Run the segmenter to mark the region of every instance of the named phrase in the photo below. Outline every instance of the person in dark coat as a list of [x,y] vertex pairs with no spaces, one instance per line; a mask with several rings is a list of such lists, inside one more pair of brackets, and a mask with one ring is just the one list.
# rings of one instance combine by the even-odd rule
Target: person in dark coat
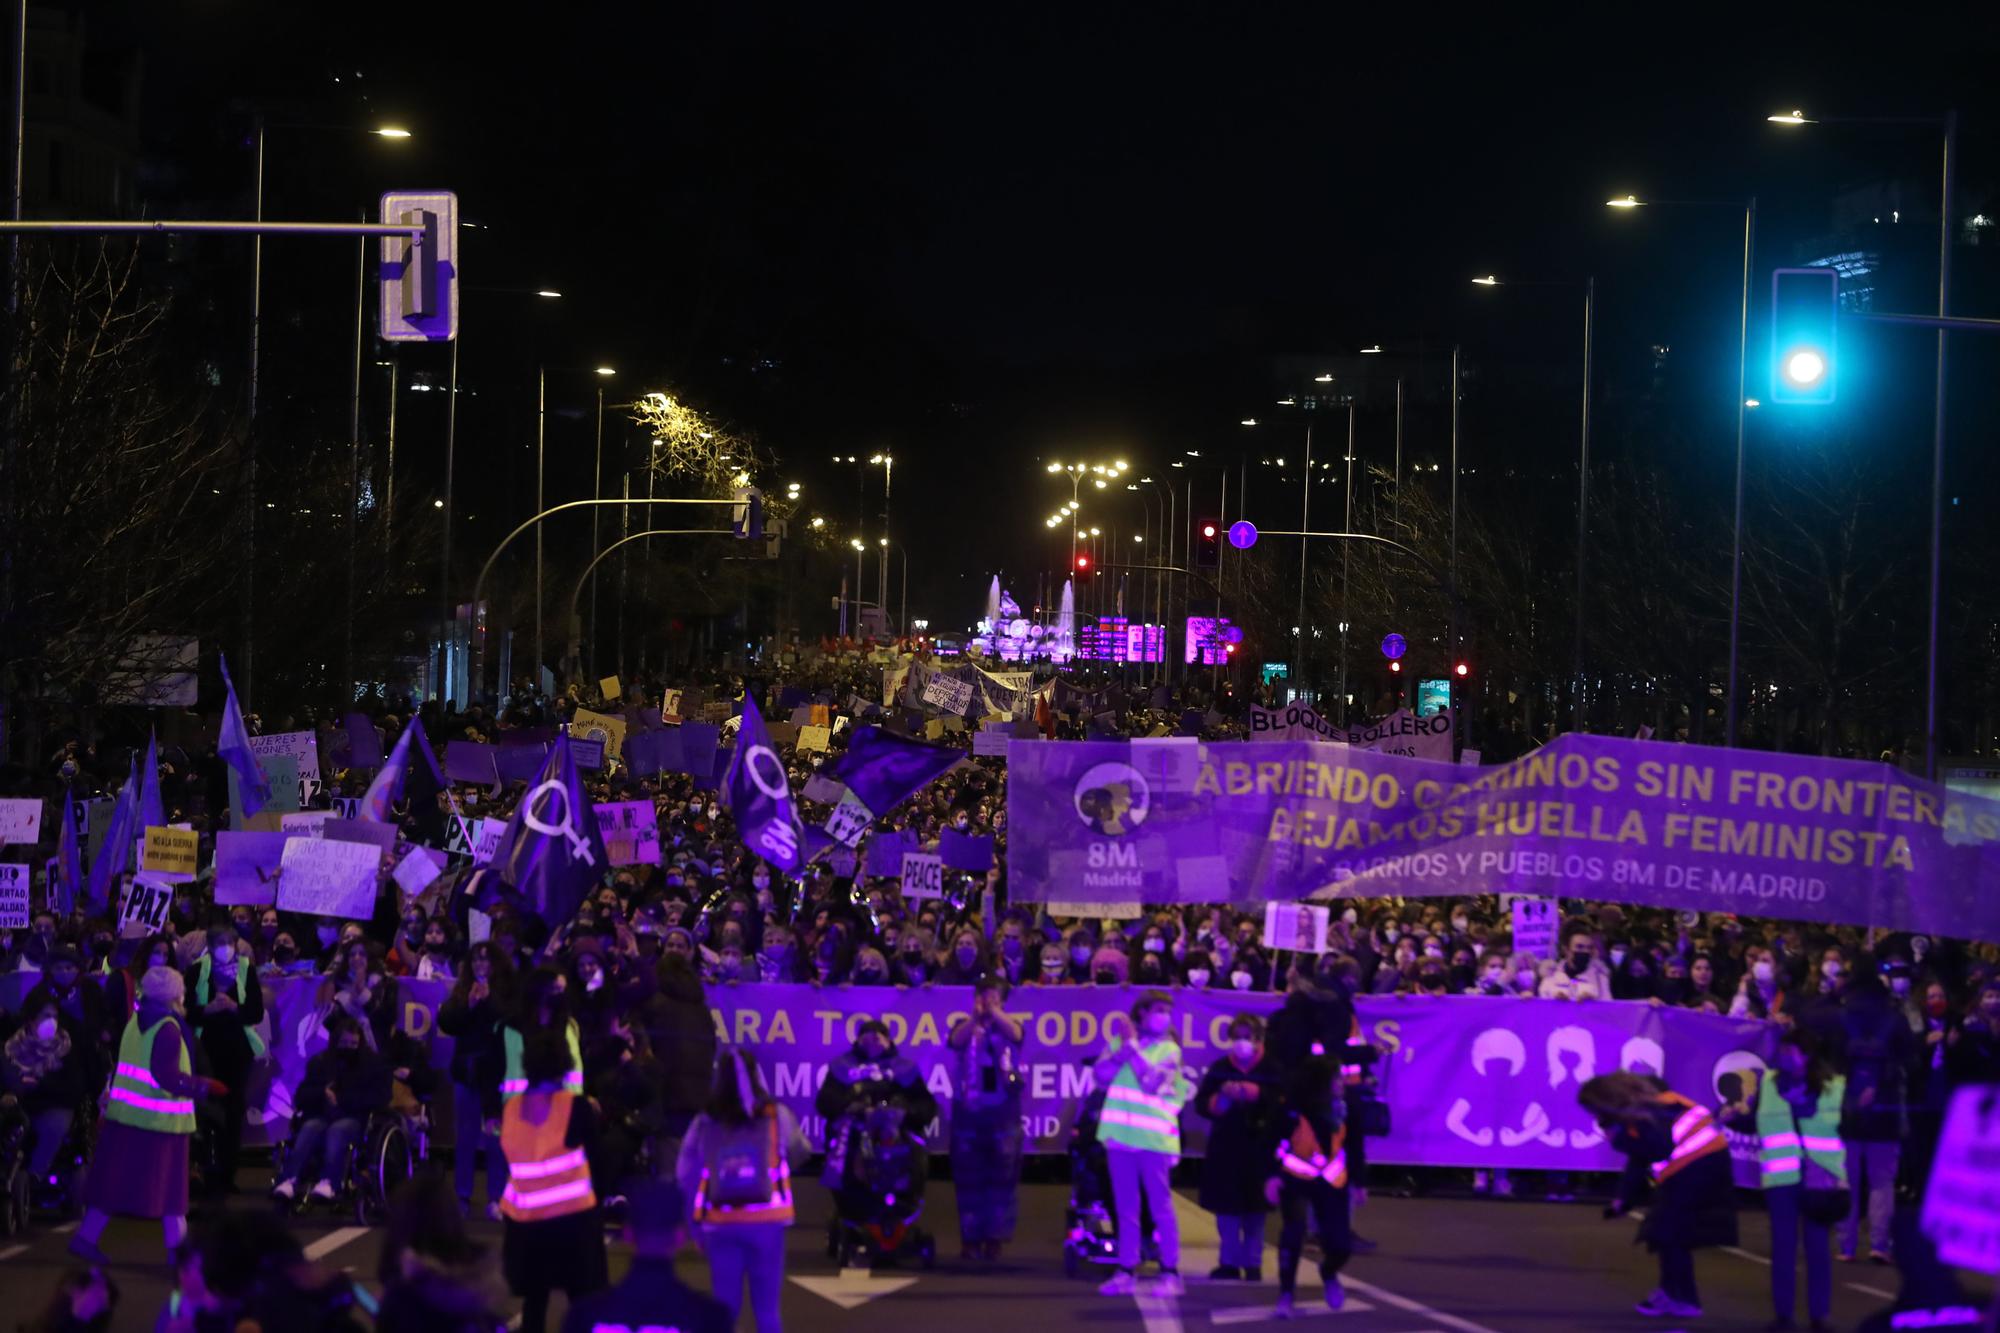
[[252,959],[242,955],[243,947],[232,927],[216,926],[207,931],[205,951],[184,975],[187,1004],[199,1044],[205,1056],[207,1072],[228,1087],[229,1092],[216,1103],[218,1121],[213,1149],[213,1178],[204,1182],[211,1196],[233,1193],[247,1103],[247,1087],[252,1067],[265,1051],[254,1031],[264,1018],[263,991]]
[[1848,1069],[1842,1138],[1846,1147],[1850,1210],[1837,1232],[1841,1259],[1849,1263],[1864,1254],[1878,1264],[1890,1263],[1890,1232],[1902,1147],[1913,1135],[1914,1090],[1923,1052],[1912,1029],[1877,973],[1861,970],[1847,992],[1842,1013]]
[[663,1126],[653,1159],[665,1171],[676,1160],[680,1142],[694,1118],[706,1106],[716,1050],[715,1030],[699,976],[689,956],[663,952],[656,970],[657,990],[640,1008],[638,1017],[662,1077],[658,1104]]
[[1276,1061],[1265,1052],[1263,1023],[1257,1015],[1242,1014],[1231,1021],[1228,1053],[1207,1068],[1194,1098],[1194,1107],[1211,1122],[1198,1197],[1199,1205],[1216,1216],[1220,1240],[1219,1264],[1210,1274],[1211,1279],[1261,1282],[1265,1221],[1270,1206],[1263,1188],[1278,1137],[1284,1078]]
[[1579,1089],[1579,1104],[1599,1121],[1610,1146],[1628,1159],[1608,1217],[1621,1215],[1639,1204],[1650,1178],[1653,1196],[1637,1238],[1659,1257],[1660,1287],[1637,1306],[1641,1315],[1695,1318],[1701,1313],[1692,1254],[1697,1248],[1733,1246],[1738,1243],[1733,1178],[1726,1134],[1710,1112],[1666,1088],[1657,1080],[1621,1071],[1592,1078]]
[[294,1106],[304,1117],[283,1164],[284,1175],[273,1188],[274,1197],[292,1201],[302,1187],[311,1189],[309,1198],[332,1201],[348,1148],[358,1140],[369,1114],[389,1107],[393,1087],[391,1071],[383,1057],[365,1045],[363,1024],[343,1013],[328,1019],[329,1048],[312,1057],[294,1094]]
[[453,1167],[455,1188],[462,1209],[471,1209],[478,1152],[485,1152],[487,1185],[487,1215],[497,1220],[499,1199],[507,1181],[506,1161],[496,1134],[501,1107],[500,1086],[505,1064],[502,1029],[516,1006],[513,969],[504,954],[487,940],[474,945],[448,999],[438,1011],[438,1029],[455,1041],[449,1071],[452,1080],[455,1130]]
[[634,1251],[631,1269],[619,1284],[571,1303],[560,1333],[587,1333],[604,1328],[668,1327],[687,1333],[728,1333],[733,1323],[727,1306],[685,1284],[674,1269],[674,1256],[685,1243],[686,1198],[671,1179],[642,1186],[628,1200],[626,1233]]

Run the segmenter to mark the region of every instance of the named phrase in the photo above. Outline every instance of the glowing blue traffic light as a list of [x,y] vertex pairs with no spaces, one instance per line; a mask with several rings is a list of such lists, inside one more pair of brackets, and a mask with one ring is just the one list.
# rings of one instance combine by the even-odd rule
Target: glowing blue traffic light
[[1771,329],[1771,403],[1828,405],[1835,400],[1836,380],[1838,273],[1830,267],[1774,270],[1772,282]]

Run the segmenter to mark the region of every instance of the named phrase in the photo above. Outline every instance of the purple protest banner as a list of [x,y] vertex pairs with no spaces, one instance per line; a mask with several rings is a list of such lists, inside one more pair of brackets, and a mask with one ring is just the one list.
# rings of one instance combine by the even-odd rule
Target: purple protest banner
[[446,777],[451,781],[487,786],[497,782],[496,747],[484,743],[456,740],[447,742],[444,764]]
[[1699,911],[1727,911],[2000,940],[2000,897],[1978,891],[2000,875],[2000,804],[1923,782],[1887,765],[1593,736],[1565,736],[1509,765],[1470,769],[1384,753],[1303,743],[1218,743],[1174,752],[1128,742],[1021,742],[1010,748],[1008,891],[1015,902],[1077,898],[1154,902],[1244,902],[1319,897],[1527,892]]
[[[1720,1089],[1725,1077],[1767,1068],[1776,1051],[1777,1028],[1770,1023],[1618,1001],[1565,1002],[1476,997],[1380,998],[1363,998],[1357,1009],[1367,1036],[1388,1051],[1378,1068],[1379,1093],[1391,1108],[1391,1134],[1368,1144],[1369,1160],[1385,1163],[1564,1170],[1619,1170],[1624,1159],[1605,1145],[1603,1133],[1577,1103],[1578,1085],[1597,1074],[1621,1070],[1661,1076],[1673,1090],[1712,1110],[1730,1099]],[[1755,1140],[1731,1138],[1740,1184],[1755,1184]]]
[[[1662,1072],[1676,1090],[1711,1109],[1722,1102],[1715,1088],[1724,1075],[1763,1067],[1776,1046],[1772,1025],[1635,1003],[1387,997],[1363,999],[1358,1011],[1370,1038],[1388,1049],[1381,1089],[1391,1108],[1392,1135],[1370,1143],[1370,1159],[1395,1163],[1613,1170],[1622,1164],[1575,1101],[1579,1079],[1618,1068]],[[775,1094],[790,1105],[817,1144],[825,1128],[812,1114],[811,1102],[828,1062],[849,1048],[861,1022],[880,1017],[899,1046],[922,1070],[948,1128],[955,1062],[944,1043],[954,1022],[971,1008],[968,987],[901,988],[754,985],[718,987],[708,994],[720,1037],[755,1048]],[[1031,1152],[1063,1152],[1079,1105],[1091,1089],[1089,1064],[1104,1051],[1106,1026],[1121,1023],[1140,991],[1132,987],[1017,988],[1006,1008],[1023,1026],[1023,1117]],[[1282,996],[1184,989],[1175,991],[1174,1029],[1191,1080],[1226,1048],[1229,1021],[1243,1011],[1270,1015]],[[1187,1154],[1201,1155],[1206,1123],[1190,1110],[1181,1117]]]

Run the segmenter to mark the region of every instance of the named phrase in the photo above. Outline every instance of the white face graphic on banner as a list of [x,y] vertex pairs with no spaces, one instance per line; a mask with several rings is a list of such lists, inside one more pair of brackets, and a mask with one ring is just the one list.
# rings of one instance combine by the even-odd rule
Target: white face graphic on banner
[[[1469,1125],[1472,1101],[1461,1095],[1446,1112],[1445,1124],[1450,1133],[1479,1147],[1491,1147],[1497,1138],[1502,1147],[1513,1148],[1535,1140],[1556,1148],[1589,1149],[1602,1145],[1605,1137],[1599,1127],[1565,1130],[1553,1124],[1549,1113],[1538,1099],[1527,1103],[1519,1125],[1497,1129]],[[1588,1029],[1572,1025],[1551,1031],[1544,1046],[1547,1075],[1552,1094],[1567,1083],[1578,1088],[1597,1073],[1594,1039]],[[1495,1028],[1480,1032],[1470,1048],[1470,1062],[1477,1077],[1491,1077],[1501,1065],[1507,1077],[1519,1076],[1527,1066],[1527,1050],[1519,1035],[1509,1029]],[[1651,1038],[1633,1037],[1621,1045],[1618,1067],[1632,1073],[1661,1074],[1665,1067],[1664,1049]],[[1739,1058],[1759,1067],[1761,1063],[1753,1053],[1738,1051],[1717,1064],[1717,1080],[1724,1071],[1721,1066]]]

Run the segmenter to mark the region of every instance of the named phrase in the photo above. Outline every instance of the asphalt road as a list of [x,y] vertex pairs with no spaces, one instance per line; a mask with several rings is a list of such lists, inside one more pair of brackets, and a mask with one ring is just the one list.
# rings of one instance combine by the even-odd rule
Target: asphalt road
[[[1630,1307],[1653,1286],[1653,1262],[1632,1243],[1635,1222],[1601,1220],[1597,1206],[1483,1199],[1410,1199],[1375,1197],[1357,1214],[1357,1228],[1380,1243],[1379,1252],[1356,1258],[1346,1270],[1347,1307],[1338,1317],[1326,1312],[1310,1260],[1301,1272],[1302,1321],[1364,1333],[1602,1333],[1645,1328],[1758,1329],[1770,1318],[1766,1232],[1761,1212],[1743,1213],[1741,1250],[1701,1252],[1697,1266],[1706,1312],[1700,1321],[1649,1321]],[[1274,1323],[1275,1254],[1268,1252],[1265,1284],[1211,1283],[1204,1276],[1215,1263],[1215,1231],[1207,1215],[1180,1199],[1187,1293],[1177,1301],[1097,1296],[1094,1278],[1064,1278],[1060,1251],[1066,1186],[1034,1183],[1022,1189],[1020,1240],[998,1264],[960,1262],[950,1184],[932,1183],[926,1222],[939,1236],[936,1270],[884,1270],[870,1275],[837,1273],[822,1249],[828,1202],[815,1184],[801,1189],[801,1224],[791,1232],[783,1317],[792,1330],[948,1329],[955,1333],[1125,1327],[1163,1333]],[[170,1283],[156,1226],[121,1219],[107,1232],[104,1244],[123,1294],[114,1329],[150,1330]],[[63,1250],[70,1232],[41,1229],[0,1246],[0,1326],[30,1318],[70,1260]],[[295,1223],[313,1256],[372,1284],[381,1234],[327,1216]],[[1845,1329],[1886,1304],[1898,1285],[1894,1269],[1835,1265],[1834,1327]],[[690,1250],[680,1266],[690,1283],[706,1285],[705,1264]],[[613,1280],[627,1265],[627,1247],[612,1243]],[[231,1207],[263,1211],[261,1199],[246,1195]],[[497,1239],[498,1225],[479,1220],[474,1228]],[[550,1317],[560,1319],[560,1295]]]

